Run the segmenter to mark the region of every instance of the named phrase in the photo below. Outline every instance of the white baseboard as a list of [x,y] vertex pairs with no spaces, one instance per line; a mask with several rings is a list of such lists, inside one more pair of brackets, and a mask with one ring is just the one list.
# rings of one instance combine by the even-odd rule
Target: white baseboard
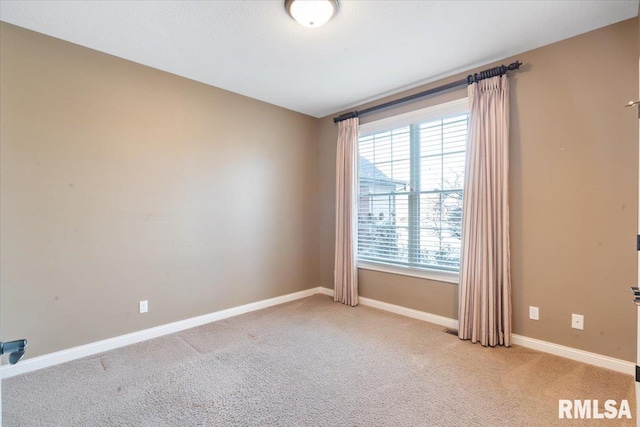
[[[624,373],[631,375],[635,375],[635,364],[630,362],[606,356],[548,342],[515,334],[512,334],[512,343],[524,347],[551,354]],[[369,306],[401,315],[429,322],[449,328],[458,329],[458,320],[396,305],[364,297],[359,297],[359,301],[362,305]],[[333,290],[324,287],[320,287],[318,292],[327,295],[333,296]]]
[[165,335],[246,313],[303,298],[319,293],[319,288],[313,288],[240,306],[239,306],[147,329],[56,352],[23,360],[15,365],[3,365],[0,369],[0,375],[3,379],[78,359]]
[[[447,317],[409,308],[373,299],[360,296],[358,299],[360,304],[364,305],[412,318],[425,321],[450,328],[457,329],[458,327],[458,320]],[[320,287],[318,292],[326,295],[333,296],[333,290],[325,287]]]
[[512,343],[521,346],[570,359],[605,368],[634,376],[635,374],[635,363],[630,362],[586,351],[549,342],[515,334],[512,334]]
[[[100,341],[24,360],[15,365],[5,365],[0,368],[0,378],[7,378],[24,373],[56,365],[158,337],[257,310],[304,298],[318,293],[333,296],[333,290],[323,287],[317,287],[216,312]],[[620,372],[631,375],[635,375],[635,363],[629,362],[536,339],[513,334],[512,338],[513,344]],[[360,297],[359,302],[364,305],[454,329],[458,328],[458,320],[364,297]]]
[[458,322],[457,320],[434,314],[404,307],[364,297],[359,297],[360,304],[391,312],[408,317],[451,328],[456,329],[458,328]]
[[318,293],[326,295],[331,296],[333,297],[334,293],[335,292],[331,289],[323,287],[317,287]]

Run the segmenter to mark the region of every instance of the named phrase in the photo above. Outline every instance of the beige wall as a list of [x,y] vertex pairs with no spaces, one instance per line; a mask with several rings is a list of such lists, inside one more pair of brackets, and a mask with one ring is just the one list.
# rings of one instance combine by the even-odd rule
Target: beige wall
[[[2,339],[29,338],[28,358],[206,313],[318,286],[317,195],[317,119],[277,107],[2,23],[1,30],[1,245]],[[137,314],[138,300],[149,299],[150,313]]]
[[[637,215],[638,131],[636,112],[623,105],[638,94],[638,26],[636,18],[498,62],[508,63],[517,58],[525,64],[511,79],[511,209],[513,308],[514,333],[635,362],[636,322],[629,286],[636,282],[637,254],[635,244]],[[457,317],[457,285],[360,270],[360,295],[449,317]],[[336,127],[331,121],[337,113],[320,121],[320,205],[321,285],[332,287],[334,225],[333,211]],[[378,117],[466,96],[463,89],[395,110],[379,113]],[[571,313],[584,314],[585,331],[570,328]],[[540,321],[528,320],[528,305],[540,307]],[[398,95],[404,95],[464,77],[459,75]]]

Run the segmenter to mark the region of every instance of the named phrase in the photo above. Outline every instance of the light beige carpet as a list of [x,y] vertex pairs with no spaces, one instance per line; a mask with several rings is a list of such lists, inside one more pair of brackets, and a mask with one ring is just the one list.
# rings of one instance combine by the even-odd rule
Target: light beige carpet
[[570,421],[558,419],[558,399],[627,399],[635,413],[633,377],[519,347],[490,349],[475,345],[443,332],[442,327],[362,306],[353,308],[333,302],[330,297],[319,295],[258,311],[3,381],[3,426],[199,426],[510,426],[635,425],[635,420]]

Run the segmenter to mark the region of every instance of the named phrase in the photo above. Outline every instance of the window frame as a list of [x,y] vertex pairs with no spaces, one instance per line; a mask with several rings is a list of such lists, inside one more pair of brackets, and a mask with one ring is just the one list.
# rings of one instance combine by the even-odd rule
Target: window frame
[[[401,114],[370,122],[359,124],[359,139],[373,134],[388,131],[397,128],[439,119],[458,114],[469,114],[469,102],[467,97],[402,114]],[[427,279],[435,281],[455,284],[459,284],[459,271],[451,271],[415,266],[402,265],[370,260],[363,260],[357,255],[357,267],[360,269]]]

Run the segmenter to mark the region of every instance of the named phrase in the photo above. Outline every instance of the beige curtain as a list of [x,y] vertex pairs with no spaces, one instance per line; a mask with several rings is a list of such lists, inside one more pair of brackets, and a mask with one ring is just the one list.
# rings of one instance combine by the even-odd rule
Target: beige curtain
[[358,140],[359,118],[353,118],[339,122],[339,130],[337,146],[336,180],[336,219],[334,289],[334,300],[354,307],[358,304],[356,255],[357,247],[357,217],[358,209],[357,205],[358,191]]
[[463,208],[462,249],[459,294],[459,337],[480,343],[484,346],[511,345],[511,290],[510,267],[508,185],[509,133],[509,83],[507,75],[483,80],[468,86],[470,107],[469,128]]

